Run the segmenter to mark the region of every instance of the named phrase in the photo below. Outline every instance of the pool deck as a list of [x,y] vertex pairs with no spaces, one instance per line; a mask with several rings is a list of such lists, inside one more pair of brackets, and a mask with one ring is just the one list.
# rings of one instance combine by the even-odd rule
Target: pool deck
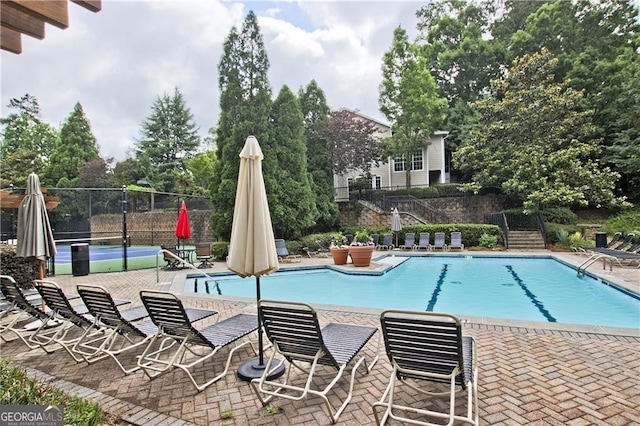
[[[479,403],[480,425],[640,425],[640,329],[623,329],[502,320],[487,318],[466,318],[465,333],[476,338],[479,373]],[[2,344],[1,352],[34,376],[51,382],[55,386],[98,403],[108,412],[122,417],[125,422],[142,425],[214,424],[229,425],[272,425],[332,424],[319,397],[295,402],[279,399],[271,404],[282,409],[274,415],[265,411],[246,382],[240,381],[233,372],[198,394],[184,372],[173,371],[150,381],[141,371],[125,376],[111,360],[103,360],[91,365],[75,363],[63,350],[48,355],[39,349],[30,351],[18,341]],[[117,297],[133,300],[135,305],[140,304],[138,294],[141,289],[171,289],[173,280],[188,271],[160,271],[158,283],[156,269],[150,270],[89,275],[84,277],[60,276],[50,278],[72,293],[78,284],[102,285]],[[370,374],[357,376],[353,399],[337,422],[346,425],[374,425],[370,404],[379,399],[386,385],[391,367],[381,347],[380,359]],[[186,306],[216,309],[222,318],[245,312],[255,313],[255,299],[181,294]],[[377,326],[380,310],[317,305],[321,324],[334,321]],[[640,295],[640,269],[614,266],[611,272],[599,263],[586,271]],[[587,258],[583,254],[542,252],[492,252],[464,251],[461,255],[550,255],[577,267]],[[303,258],[301,262],[281,264],[282,268],[332,264],[329,258]],[[224,348],[217,356],[205,363],[203,370],[222,368],[228,352]],[[384,270],[397,261],[390,257],[374,263],[366,272],[373,273]],[[250,350],[242,349],[232,359],[232,370],[252,355]],[[227,269],[225,263],[217,262],[206,272],[222,272]],[[338,383],[336,393],[344,394],[348,379]],[[404,401],[417,399],[413,391],[401,394]],[[389,254],[399,256],[410,252],[374,253],[375,259]],[[346,264],[343,269],[349,272],[365,271]],[[426,405],[439,405],[441,401],[420,399]],[[231,412],[232,419],[221,420],[221,412]],[[372,356],[375,347],[369,344],[363,351]]]

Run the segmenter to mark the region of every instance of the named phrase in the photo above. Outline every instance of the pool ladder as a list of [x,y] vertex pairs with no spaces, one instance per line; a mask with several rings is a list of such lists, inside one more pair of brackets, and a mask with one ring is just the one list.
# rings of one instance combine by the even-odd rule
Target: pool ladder
[[603,269],[606,269],[606,265],[608,260],[610,271],[611,271],[613,267],[613,262],[614,258],[608,255],[600,253],[595,253],[582,263],[578,268],[578,276],[583,276],[587,268],[592,265],[599,260],[603,260]]

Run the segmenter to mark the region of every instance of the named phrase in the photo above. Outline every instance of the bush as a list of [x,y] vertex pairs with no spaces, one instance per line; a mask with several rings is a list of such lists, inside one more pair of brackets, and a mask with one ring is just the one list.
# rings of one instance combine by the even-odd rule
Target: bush
[[31,288],[33,284],[33,280],[38,278],[38,271],[39,261],[34,258],[23,258],[16,256],[14,245],[0,244],[0,274],[12,276],[19,285],[24,288]]
[[[555,245],[561,245],[568,248],[568,236],[576,232],[581,232],[580,228],[574,225],[567,225],[552,223],[545,223],[546,230],[547,234],[547,239],[548,243]],[[563,243],[560,242],[560,238],[566,239]]]
[[640,230],[640,209],[634,209],[617,215],[605,221],[605,230],[610,234],[617,232],[622,232],[624,235],[635,231],[637,236],[638,235],[637,231]]
[[563,207],[559,207],[557,208],[547,208],[540,212],[543,219],[546,222],[569,225],[575,225],[578,221],[578,217],[571,209]]
[[212,253],[215,259],[221,260],[225,260],[228,256],[229,252],[229,242],[213,242],[212,245]]
[[498,240],[498,236],[485,233],[483,233],[480,237],[478,244],[480,247],[489,248],[493,248],[497,247]]

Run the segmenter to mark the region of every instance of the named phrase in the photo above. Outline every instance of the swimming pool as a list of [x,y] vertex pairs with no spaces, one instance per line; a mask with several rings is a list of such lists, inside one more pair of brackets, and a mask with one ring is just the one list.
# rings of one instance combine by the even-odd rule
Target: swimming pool
[[[640,327],[640,297],[622,291],[588,275],[579,277],[574,269],[552,258],[445,256],[415,256],[380,276],[346,274],[326,268],[283,271],[261,278],[261,297],[266,298],[313,303],[384,309],[391,308],[448,312],[461,316],[470,316],[635,328]],[[255,278],[240,278],[229,274],[221,276],[212,275],[211,279],[188,277],[183,289],[193,293],[196,279],[198,291],[230,296],[255,297]]]

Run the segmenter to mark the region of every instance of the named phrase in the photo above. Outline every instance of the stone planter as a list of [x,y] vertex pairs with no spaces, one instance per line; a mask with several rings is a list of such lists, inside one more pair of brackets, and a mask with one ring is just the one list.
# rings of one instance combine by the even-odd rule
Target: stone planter
[[366,267],[370,265],[372,255],[375,248],[374,246],[349,246],[349,255],[351,256],[352,262],[355,267]]
[[334,264],[339,265],[344,265],[347,263],[347,259],[349,254],[349,249],[350,248],[347,247],[343,248],[332,248],[330,249],[334,262]]

